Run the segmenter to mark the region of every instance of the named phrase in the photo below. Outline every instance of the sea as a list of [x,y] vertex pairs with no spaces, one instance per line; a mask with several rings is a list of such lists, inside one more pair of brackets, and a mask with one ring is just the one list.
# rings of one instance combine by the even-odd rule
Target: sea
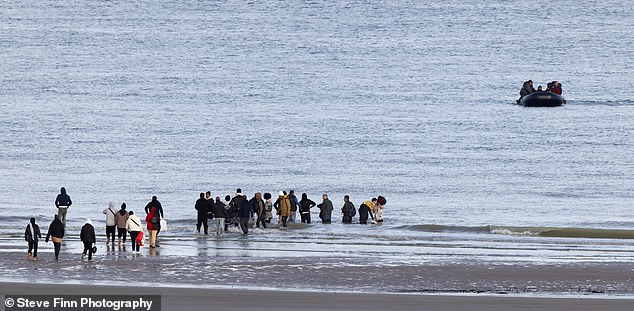
[[[535,264],[593,262],[634,262],[634,6],[628,1],[399,1],[77,1],[24,1],[0,1],[0,252],[26,251],[23,235],[28,219],[34,216],[45,232],[56,211],[54,200],[63,186],[74,201],[68,212],[67,249],[80,251],[79,229],[87,217],[93,220],[100,240],[105,239],[105,209],[112,200],[143,216],[144,205],[155,195],[163,205],[168,226],[161,233],[161,256],[332,257],[343,256],[402,263],[489,261],[494,263],[527,262]],[[233,230],[221,238],[196,234],[194,204],[200,192],[211,191],[213,196],[233,195],[238,187],[247,194],[295,190],[320,204],[322,194],[328,194],[335,205],[332,225],[319,224],[317,208],[312,211],[313,224],[293,224],[287,229],[253,229],[247,237]],[[550,108],[526,108],[516,104],[523,81],[531,79],[536,87],[557,79],[562,85],[566,106]],[[381,225],[341,224],[340,208],[346,194],[356,206],[380,194],[387,198]]]

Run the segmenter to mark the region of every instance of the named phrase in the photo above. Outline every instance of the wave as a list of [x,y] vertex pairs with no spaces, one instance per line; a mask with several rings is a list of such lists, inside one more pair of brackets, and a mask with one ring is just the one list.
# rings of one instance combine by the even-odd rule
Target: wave
[[634,230],[616,229],[590,228],[543,227],[524,227],[502,226],[457,226],[429,224],[422,224],[420,225],[408,225],[396,227],[399,229],[410,231],[437,232],[474,233],[525,236],[548,237],[571,238],[585,238],[608,239],[634,239]]

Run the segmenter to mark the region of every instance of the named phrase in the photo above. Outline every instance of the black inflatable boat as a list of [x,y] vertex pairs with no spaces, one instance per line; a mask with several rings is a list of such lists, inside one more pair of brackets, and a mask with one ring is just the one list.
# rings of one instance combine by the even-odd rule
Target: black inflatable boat
[[566,102],[565,99],[561,96],[555,93],[545,92],[536,92],[525,96],[519,99],[517,103],[526,107],[552,107],[561,106],[567,103]]

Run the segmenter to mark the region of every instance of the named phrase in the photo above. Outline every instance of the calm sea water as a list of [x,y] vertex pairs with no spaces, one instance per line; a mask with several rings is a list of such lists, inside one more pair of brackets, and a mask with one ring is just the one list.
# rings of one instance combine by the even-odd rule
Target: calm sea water
[[[493,1],[314,1],[306,2],[92,1],[24,1],[0,3],[0,174],[0,228],[4,245],[17,245],[29,217],[36,215],[45,228],[55,211],[53,200],[63,185],[75,201],[69,212],[71,229],[76,230],[86,216],[96,220],[98,229],[109,201],[126,202],[130,210],[140,211],[153,194],[160,198],[173,229],[164,235],[185,248],[201,248],[200,241],[188,243],[195,220],[193,205],[201,190],[224,196],[240,187],[248,194],[293,189],[314,199],[327,192],[339,208],[346,193],[356,205],[380,193],[388,198],[383,226],[314,225],[281,232],[260,232],[248,238],[265,243],[263,247],[234,244],[231,249],[299,249],[324,251],[319,238],[330,240],[328,252],[366,253],[367,248],[348,241],[365,239],[404,261],[416,253],[417,258],[477,256],[487,253],[498,259],[535,257],[539,260],[630,260],[634,244],[628,240],[564,239],[535,236],[547,227],[616,229],[619,237],[634,231],[634,96],[634,9],[629,1],[564,1],[549,9],[551,2]],[[514,104],[523,81],[529,79],[541,86],[554,79],[561,82],[569,105],[557,108],[523,108]],[[295,236],[315,242],[304,246],[282,244]],[[180,254],[182,250],[175,247],[162,252]],[[550,250],[524,253],[525,248]]]

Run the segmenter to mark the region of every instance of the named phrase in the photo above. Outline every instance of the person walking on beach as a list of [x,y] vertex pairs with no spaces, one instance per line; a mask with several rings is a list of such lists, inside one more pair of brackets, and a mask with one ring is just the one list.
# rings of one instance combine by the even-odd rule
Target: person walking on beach
[[201,224],[204,228],[204,234],[207,235],[208,233],[208,212],[210,212],[209,207],[209,203],[205,197],[205,193],[200,193],[200,197],[195,203],[195,208],[197,212],[197,221],[196,228],[198,233],[200,233]]
[[376,202],[377,198],[372,198],[372,200],[370,201],[366,201],[361,204],[359,208],[359,218],[360,224],[367,224],[368,217],[369,215],[373,221],[374,217],[372,213],[372,209],[373,209],[375,204],[372,202]]
[[151,207],[149,212],[146,217],[147,228],[150,234],[150,248],[156,248],[156,240],[158,232],[160,229],[160,216],[158,211],[156,207]]
[[121,247],[123,239],[123,244],[125,248],[126,237],[127,235],[127,222],[129,217],[129,213],[126,210],[127,207],[125,202],[121,204],[121,209],[117,212],[115,216],[115,220],[117,227],[118,246]]
[[332,212],[334,208],[332,203],[329,199],[327,194],[323,194],[322,196],[322,200],[323,200],[319,207],[321,211],[320,214],[320,218],[322,219],[322,223],[325,224],[330,224],[331,220]]
[[225,229],[225,219],[228,218],[228,214],[226,209],[226,205],[222,202],[220,197],[216,197],[216,201],[214,204],[213,208],[213,212],[215,216],[216,222],[216,235],[218,236],[222,236]]
[[58,260],[61,247],[62,240],[64,236],[65,231],[65,227],[63,223],[59,220],[59,216],[55,215],[53,220],[49,226],[47,234],[45,241],[47,243],[49,242],[49,238],[51,239],[54,245],[55,253],[55,260]]
[[356,210],[353,203],[349,201],[349,196],[345,194],[344,199],[344,204],[341,210],[343,215],[342,222],[342,223],[347,224],[351,224],[353,218],[356,214]]
[[269,193],[264,193],[265,206],[266,212],[265,221],[266,223],[270,223],[272,219],[273,215],[272,211],[273,209],[272,195]]
[[277,215],[279,215],[280,222],[282,225],[282,227],[287,227],[287,221],[290,215],[290,206],[291,204],[289,199],[285,192],[281,191],[279,192],[279,196],[278,198],[274,204],[274,206],[277,210]]
[[310,209],[315,206],[316,206],[316,203],[308,198],[306,193],[302,193],[302,198],[299,203],[299,208],[301,220],[302,223],[306,223],[310,224],[311,222],[311,218]]
[[291,223],[295,223],[297,210],[299,205],[299,202],[295,194],[294,190],[290,190],[288,197],[290,204],[290,211],[289,220]]
[[35,261],[37,261],[38,242],[42,237],[39,227],[36,223],[35,218],[31,217],[29,223],[26,228],[25,233],[25,241],[28,242],[28,246],[27,261],[31,260],[31,257]]
[[250,202],[251,202],[252,208],[257,216],[256,223],[256,228],[259,228],[261,223],[263,228],[267,228],[265,220],[266,216],[266,212],[265,203],[262,198],[262,194],[259,192],[257,192]]
[[61,187],[60,192],[56,198],[55,203],[55,204],[58,209],[58,215],[59,219],[65,227],[66,223],[66,217],[68,208],[72,205],[72,201],[70,197],[66,192],[66,189],[63,187]]
[[107,239],[106,241],[106,245],[109,245],[111,237],[112,239],[112,245],[114,249],[115,239],[116,221],[115,219],[117,211],[115,208],[115,204],[112,200],[111,202],[110,200],[109,207],[103,210],[103,214],[107,215],[106,216],[106,235]]
[[88,252],[88,260],[91,261],[93,253],[93,246],[96,242],[95,230],[91,220],[87,219],[84,225],[82,226],[80,234],[80,239],[83,243],[84,247],[81,257],[83,259]]
[[135,215],[133,211],[129,211],[129,216],[126,223],[127,230],[129,231],[132,243],[132,252],[140,253],[140,246],[137,240],[137,237],[143,229],[142,228],[141,221],[137,215]]
[[[145,206],[145,211],[147,215],[151,212],[151,208],[154,207],[156,210],[156,215],[158,218],[158,224],[156,232],[156,236],[155,240],[159,239],[158,238],[158,234],[160,233],[160,220],[164,217],[163,208],[160,202],[159,200],[158,202],[157,196],[153,196],[151,201]],[[157,246],[159,245],[154,245]]]

